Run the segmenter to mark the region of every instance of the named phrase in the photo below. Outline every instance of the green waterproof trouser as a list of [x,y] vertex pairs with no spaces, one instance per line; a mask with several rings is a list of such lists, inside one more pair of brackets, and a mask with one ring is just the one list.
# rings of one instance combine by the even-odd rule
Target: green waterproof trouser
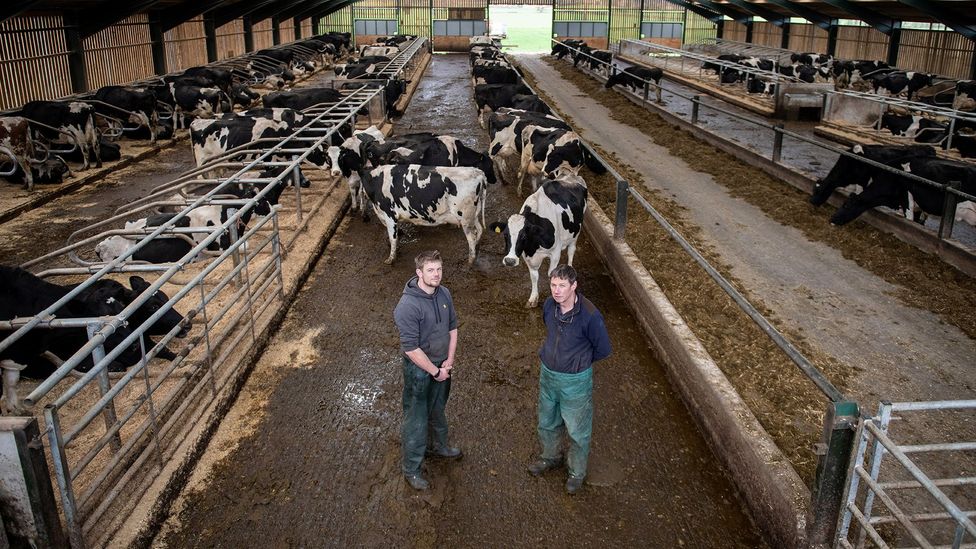
[[567,466],[570,477],[585,478],[591,438],[593,409],[592,402],[592,368],[576,374],[554,372],[541,363],[540,372],[538,415],[538,432],[543,451],[542,458],[549,460],[558,460],[561,456],[560,446],[563,429],[567,432],[570,442],[567,458]]
[[445,411],[450,392],[451,378],[441,382],[435,381],[431,375],[405,357],[403,363],[403,374],[404,382],[402,402],[403,408],[403,418],[401,430],[401,442],[403,455],[402,470],[405,475],[415,475],[421,473],[421,466],[428,444],[428,436],[431,440],[432,449],[446,448],[448,444],[448,427]]

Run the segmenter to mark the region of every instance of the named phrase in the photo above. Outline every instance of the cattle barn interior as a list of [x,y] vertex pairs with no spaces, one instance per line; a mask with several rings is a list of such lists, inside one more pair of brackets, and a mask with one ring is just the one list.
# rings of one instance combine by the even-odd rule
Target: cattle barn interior
[[[972,547],[976,540],[976,2],[957,0],[487,0],[9,0],[0,7],[0,532],[0,547],[359,546]],[[580,293],[601,312],[612,354],[592,365],[592,436],[582,484],[573,485],[577,446],[539,475],[541,386],[545,303],[553,297],[548,274],[561,262],[574,265]],[[444,382],[405,358],[393,312],[415,270],[414,257],[437,249],[457,315],[457,354]],[[448,392],[449,450],[429,440],[418,477],[404,474],[405,401],[419,378]]]

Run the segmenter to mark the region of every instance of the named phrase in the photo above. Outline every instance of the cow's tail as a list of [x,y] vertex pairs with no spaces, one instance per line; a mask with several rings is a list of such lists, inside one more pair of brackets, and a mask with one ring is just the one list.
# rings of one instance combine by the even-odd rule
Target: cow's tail
[[485,214],[487,198],[487,179],[482,187],[480,206],[481,226],[483,230],[486,227]]

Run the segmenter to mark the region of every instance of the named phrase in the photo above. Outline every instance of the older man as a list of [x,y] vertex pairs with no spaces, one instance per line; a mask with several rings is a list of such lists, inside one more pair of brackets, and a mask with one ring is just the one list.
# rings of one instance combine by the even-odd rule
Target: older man
[[[451,371],[454,365],[457,342],[457,319],[451,294],[441,283],[444,268],[438,251],[424,251],[415,258],[416,275],[407,282],[399,302],[394,311],[394,319],[399,331],[403,363],[404,384],[402,402],[404,415],[401,431],[401,439],[403,456],[402,470],[408,483],[416,490],[427,490],[430,484],[422,475],[421,466],[425,456],[456,459],[462,456],[460,449],[448,445],[448,427],[445,411],[451,384]],[[432,441],[428,448],[428,435]]]
[[538,476],[548,470],[559,467],[565,462],[560,449],[563,430],[567,432],[570,442],[569,451],[565,461],[569,472],[565,490],[571,495],[576,494],[582,487],[586,472],[592,428],[592,415],[593,363],[608,357],[611,353],[609,337],[602,315],[592,303],[577,291],[577,273],[571,265],[560,265],[550,273],[551,296],[543,305],[543,319],[547,329],[547,336],[539,352],[541,360],[538,411],[538,432],[542,448],[541,458],[527,468],[532,475]]

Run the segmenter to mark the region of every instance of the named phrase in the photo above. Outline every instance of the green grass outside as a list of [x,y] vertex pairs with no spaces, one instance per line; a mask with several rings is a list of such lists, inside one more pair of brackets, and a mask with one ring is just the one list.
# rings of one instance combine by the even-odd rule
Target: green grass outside
[[508,37],[503,40],[503,46],[513,46],[505,51],[516,53],[534,53],[551,51],[550,38],[552,23],[552,12],[550,6],[518,6],[490,5],[489,10],[489,16],[492,33],[506,33]]

